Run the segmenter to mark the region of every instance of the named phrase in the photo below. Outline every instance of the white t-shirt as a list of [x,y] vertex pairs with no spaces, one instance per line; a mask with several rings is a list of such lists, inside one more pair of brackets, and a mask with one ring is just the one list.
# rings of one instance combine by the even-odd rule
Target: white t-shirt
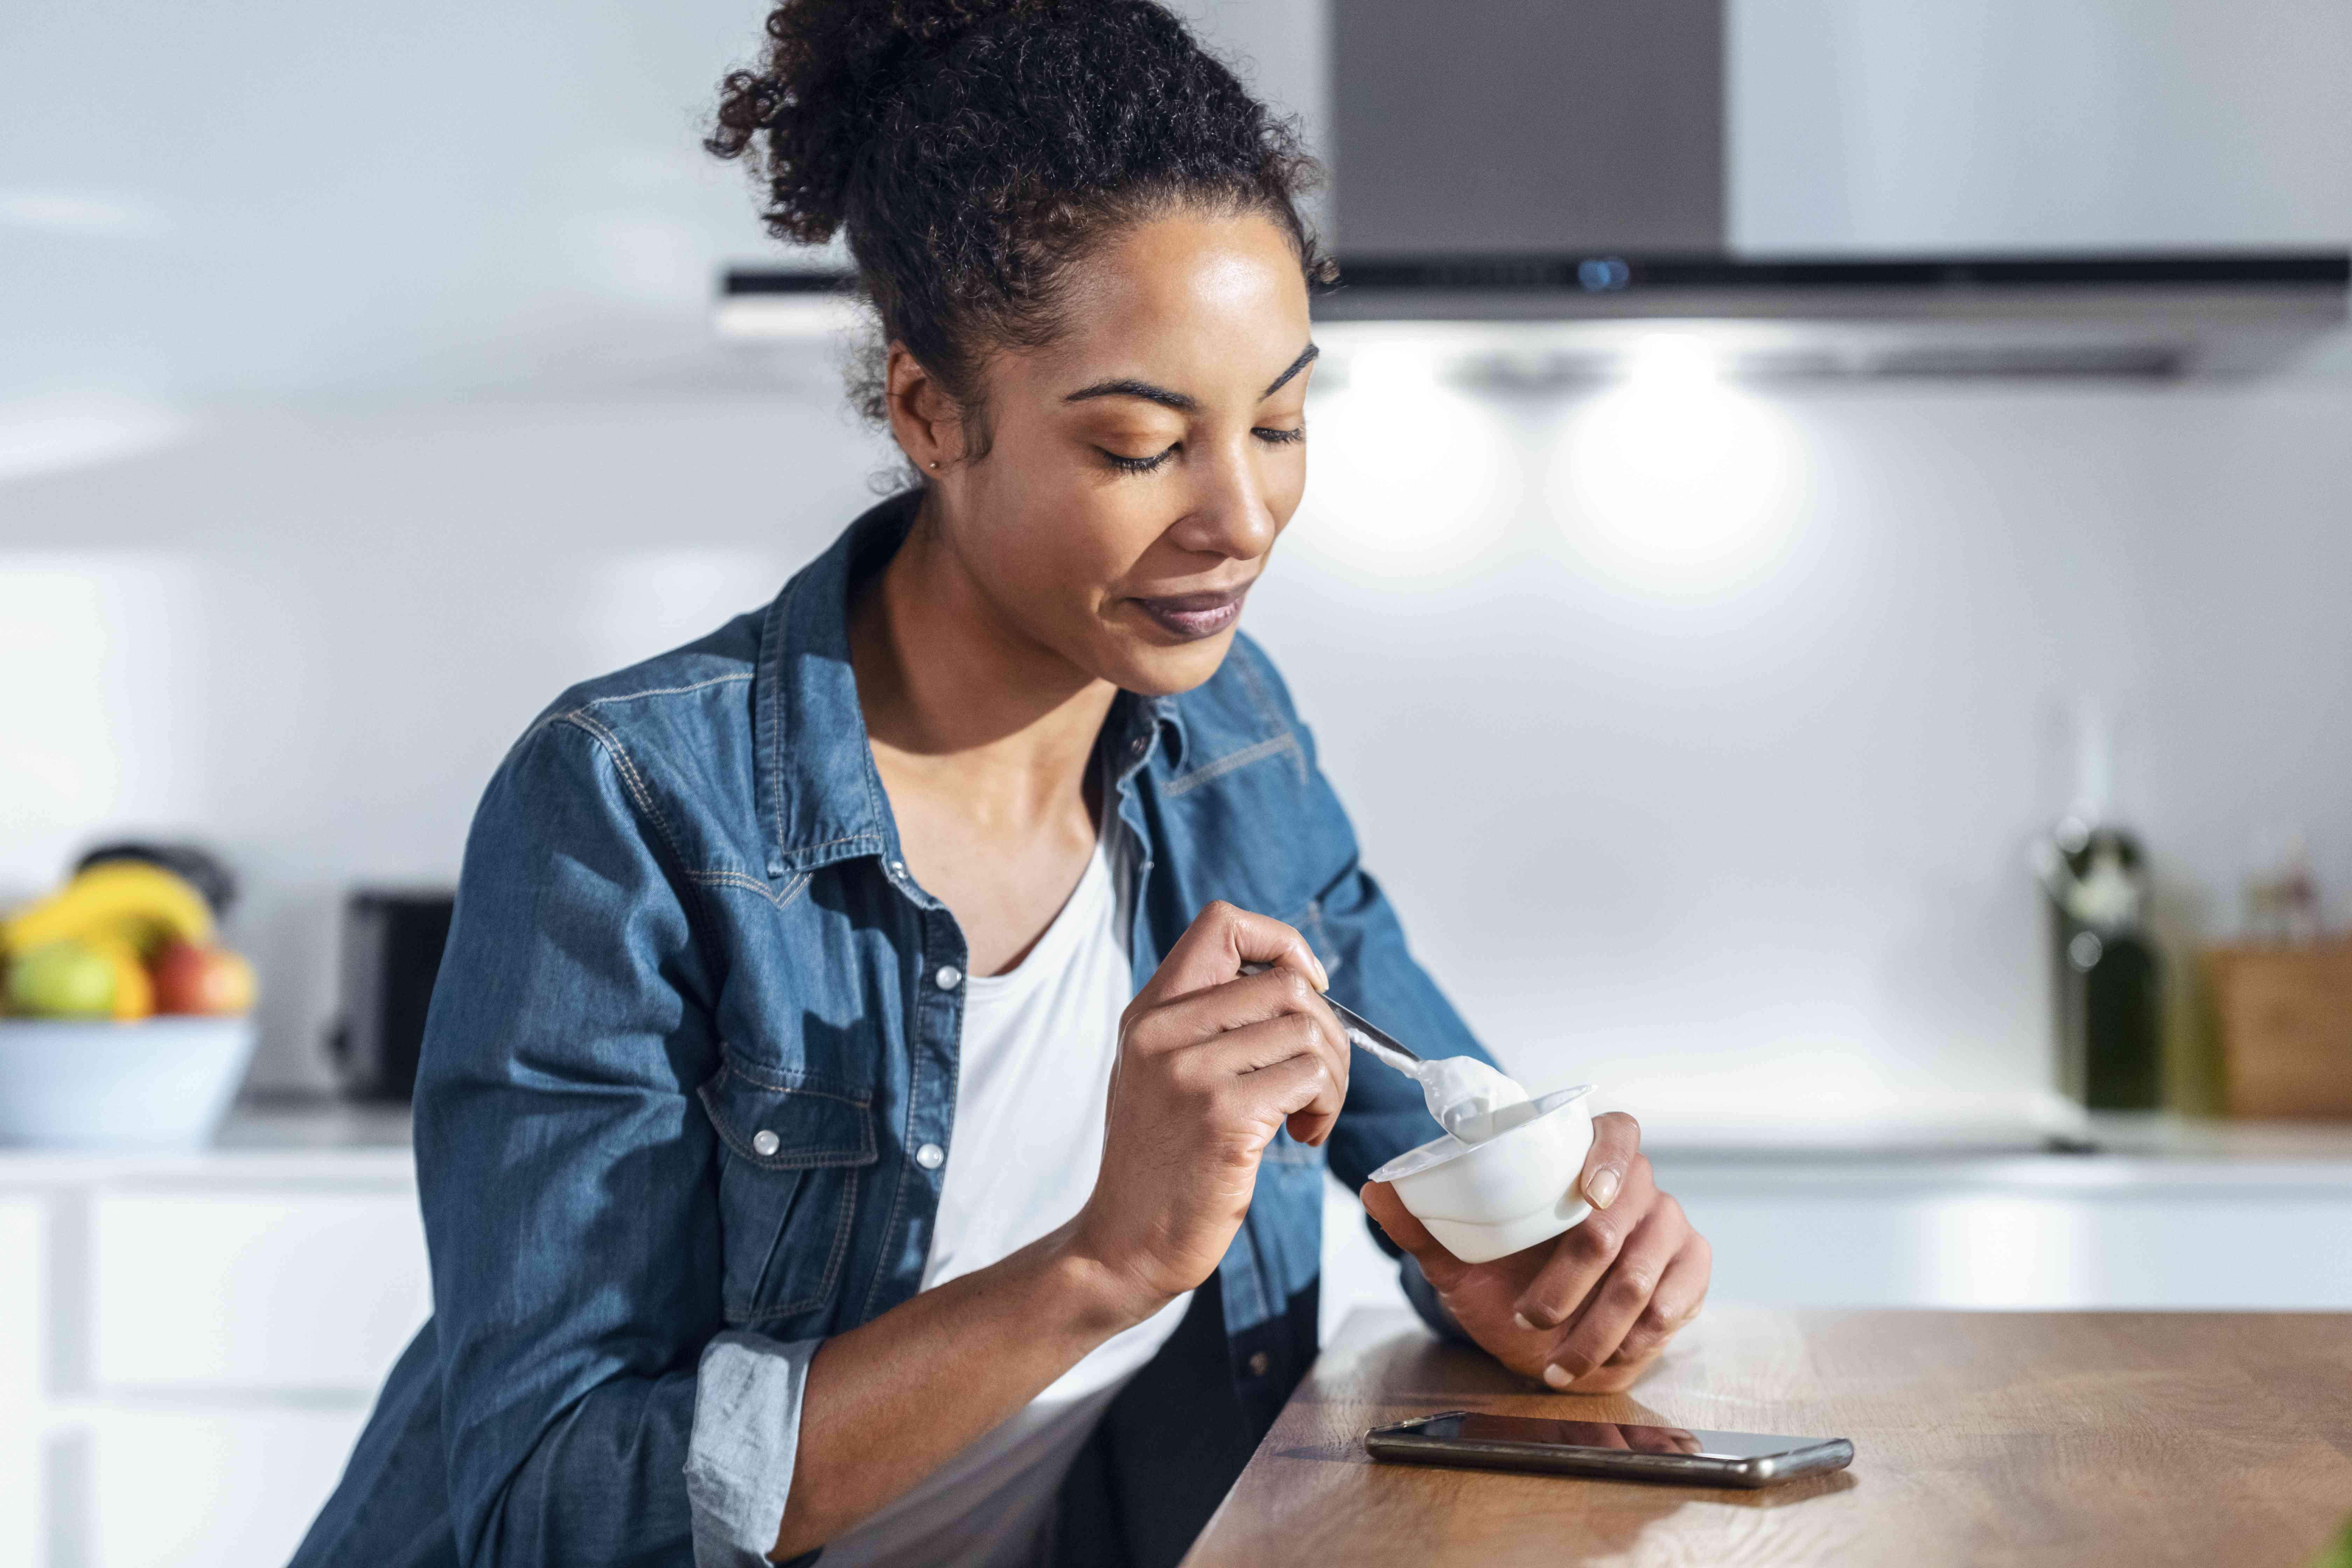
[[[1118,1020],[1132,994],[1131,970],[1112,855],[1100,842],[1075,891],[1028,954],[1008,973],[966,979],[956,1109],[940,1201],[921,1285],[926,1289],[992,1264],[1073,1218],[1092,1191],[1097,1174]],[[1038,1560],[1057,1490],[1075,1456],[1112,1396],[1172,1335],[1190,1302],[1190,1293],[1096,1348],[1020,1411],[972,1442],[908,1492],[826,1547],[825,1568],[1026,1567]]]

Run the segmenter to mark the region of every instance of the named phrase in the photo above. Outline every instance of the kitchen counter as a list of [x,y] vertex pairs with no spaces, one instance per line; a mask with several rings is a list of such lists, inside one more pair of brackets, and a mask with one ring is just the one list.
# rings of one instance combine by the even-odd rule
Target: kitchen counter
[[[1581,1563],[1836,1563],[1859,1568],[2010,1563],[2126,1565],[2307,1563],[2352,1513],[2352,1436],[2342,1417],[2352,1393],[2352,1315],[1843,1312],[1713,1307],[1631,1394],[1575,1396],[1537,1391],[1479,1353],[1442,1345],[1406,1313],[1357,1313],[1324,1352],[1186,1559],[1185,1568],[1448,1567]],[[1850,1469],[1756,1492],[1373,1463],[1360,1444],[1370,1426],[1462,1408],[1529,1415],[1851,1438],[1857,1453]]]
[[[1651,1142],[1654,1160],[1695,1172],[1758,1172],[1786,1179],[1850,1179],[1856,1174],[1939,1181],[1957,1178],[2064,1186],[2136,1182],[2299,1181],[2326,1184],[2352,1184],[2352,1122],[2223,1121],[2152,1113],[2095,1113],[2088,1121],[2088,1149],[2073,1151],[1959,1146],[1813,1143],[1751,1147],[1720,1140]],[[404,1166],[410,1146],[410,1108],[405,1105],[356,1105],[320,1098],[239,1102],[209,1148],[181,1152],[0,1150],[0,1169],[9,1180],[27,1179],[49,1165],[83,1179],[98,1165],[158,1170],[193,1162],[213,1168],[252,1162],[349,1161],[348,1169],[372,1171]]]
[[414,1180],[408,1106],[358,1106],[316,1099],[237,1105],[207,1147],[194,1149],[34,1149],[0,1147],[0,1185],[82,1184],[95,1181],[200,1179],[205,1182],[335,1180],[405,1184]]
[[1659,1150],[1654,1157],[1661,1184],[1677,1196],[1715,1246],[1717,1296],[1790,1306],[2352,1310],[2352,1126],[2204,1122],[2161,1116],[2099,1116],[2086,1129],[2094,1149],[2087,1152]]
[[1780,1184],[1846,1184],[1858,1179],[1931,1185],[1967,1184],[2058,1191],[2131,1187],[2202,1189],[2217,1186],[2352,1186],[2352,1122],[2232,1122],[2155,1114],[2107,1113],[2093,1115],[2082,1143],[2038,1149],[1809,1145],[1753,1148],[1721,1144],[1665,1142],[1649,1151],[1658,1167],[1706,1181],[1754,1173]]

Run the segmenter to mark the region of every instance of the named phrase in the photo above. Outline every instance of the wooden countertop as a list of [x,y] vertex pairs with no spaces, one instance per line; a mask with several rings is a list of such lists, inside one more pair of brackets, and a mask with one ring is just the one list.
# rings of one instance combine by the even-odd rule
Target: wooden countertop
[[[1519,1564],[2308,1564],[2352,1513],[2352,1314],[1828,1311],[1715,1305],[1631,1395],[1579,1397],[1535,1391],[1477,1352],[1440,1344],[1409,1313],[1358,1312],[1324,1352],[1185,1561],[1186,1568],[1511,1568]],[[1849,1470],[1754,1493],[1372,1463],[1360,1446],[1368,1426],[1457,1406],[1519,1414],[1852,1438],[1857,1453]]]

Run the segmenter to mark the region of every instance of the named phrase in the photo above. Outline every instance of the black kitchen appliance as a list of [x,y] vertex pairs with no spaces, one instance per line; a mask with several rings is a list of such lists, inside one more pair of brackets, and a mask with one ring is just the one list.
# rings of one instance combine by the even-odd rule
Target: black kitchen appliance
[[446,890],[358,889],[347,897],[341,931],[340,1015],[328,1035],[328,1048],[347,1095],[362,1100],[406,1100],[413,1091],[428,1005],[450,926],[455,894]]

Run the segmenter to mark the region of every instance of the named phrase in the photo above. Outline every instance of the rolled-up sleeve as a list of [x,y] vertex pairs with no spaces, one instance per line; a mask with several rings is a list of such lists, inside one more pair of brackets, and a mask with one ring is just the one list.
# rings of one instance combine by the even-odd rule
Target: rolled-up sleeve
[[662,816],[638,772],[593,718],[544,718],[506,760],[487,793],[469,837],[457,909],[427,1025],[415,1110],[420,1185],[432,1262],[452,1528],[458,1560],[467,1564],[755,1563],[774,1542],[791,1480],[803,1380],[814,1347],[725,1331],[714,1131],[693,1093],[719,1066],[710,1005],[715,965]]
[[[751,1333],[726,1332],[714,1339],[702,1354],[687,1475],[697,1568],[763,1568],[781,1530],[797,1447],[800,1411],[807,1368],[821,1341],[777,1342]],[[794,1562],[814,1562],[814,1552]]]

